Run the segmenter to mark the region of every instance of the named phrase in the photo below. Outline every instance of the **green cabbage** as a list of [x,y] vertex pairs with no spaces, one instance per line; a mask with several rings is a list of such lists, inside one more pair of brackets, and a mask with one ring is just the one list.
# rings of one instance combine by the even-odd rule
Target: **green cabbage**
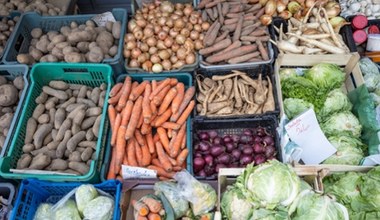
[[85,207],[89,202],[98,196],[98,194],[97,190],[93,185],[89,184],[84,184],[80,186],[79,186],[75,194],[75,197],[79,212],[82,214]]
[[328,138],[328,139],[333,146],[337,149],[337,152],[324,161],[323,164],[333,164],[354,165],[359,165],[360,161],[363,159],[364,155],[362,150],[361,147],[363,145],[360,140],[351,137],[345,136],[332,136]]
[[359,62],[359,65],[361,70],[363,74],[363,75],[370,74],[380,74],[379,70],[377,66],[372,60],[367,57],[363,57]]
[[373,101],[376,106],[380,105],[380,96],[376,93],[370,93],[371,98],[372,96]]
[[252,215],[252,211],[253,207],[252,206],[245,197],[239,188],[235,187],[229,187],[225,193],[223,194],[220,206],[221,206],[222,213],[224,217],[225,218],[231,220],[249,220],[250,216]]
[[367,74],[363,76],[365,84],[368,89],[369,92],[372,92],[376,90],[380,82],[380,74]]
[[314,108],[313,104],[307,102],[301,99],[293,98],[288,98],[284,100],[284,109],[286,116],[290,119],[292,119],[310,108]]
[[280,79],[281,81],[289,77],[296,77],[297,75],[297,70],[293,68],[292,69],[288,68],[290,69],[280,69],[279,73]]
[[284,164],[276,160],[272,160],[258,166],[248,165],[242,174],[237,179],[236,186],[240,188],[249,201],[253,203],[255,207],[260,207],[268,209],[273,209],[279,206],[287,206],[291,204],[299,192],[301,183],[299,178],[295,172],[291,169],[289,165]]
[[75,201],[70,199],[71,200],[66,201],[63,206],[60,207],[55,211],[54,216],[54,220],[81,220]]
[[253,212],[252,217],[248,220],[288,220],[290,219],[285,211],[279,210],[274,211],[265,209],[256,209],[258,210],[253,210]]
[[50,220],[52,215],[52,210],[51,212],[52,205],[48,203],[41,203],[38,207],[34,216],[33,220]]
[[109,220],[113,219],[114,204],[114,200],[108,197],[104,196],[99,196],[94,199],[88,202],[88,204],[84,207],[83,214],[84,218],[88,220]]
[[305,77],[313,82],[319,88],[327,92],[333,89],[340,88],[342,85],[345,79],[345,74],[338,65],[334,64],[325,63],[321,63],[316,65],[315,65],[305,73]]
[[334,113],[335,113],[343,111],[351,111],[352,107],[352,105],[346,94],[343,93],[341,89],[335,89],[330,92],[329,92],[322,108],[318,114],[318,115],[321,119],[325,119],[325,118]]
[[323,124],[322,122],[321,128],[323,132],[324,132],[326,136],[331,136],[335,135],[337,136],[341,135],[352,136],[358,138],[360,137],[361,133],[362,127],[359,121],[356,117],[355,115],[348,111],[343,112],[337,113],[327,118]]
[[324,187],[326,192],[329,194],[333,195],[341,202],[347,207],[351,207],[351,201],[354,200],[358,199],[360,197],[360,193],[358,187],[362,180],[362,178],[363,174],[358,172],[349,172],[345,174],[335,174],[328,177],[323,181]]

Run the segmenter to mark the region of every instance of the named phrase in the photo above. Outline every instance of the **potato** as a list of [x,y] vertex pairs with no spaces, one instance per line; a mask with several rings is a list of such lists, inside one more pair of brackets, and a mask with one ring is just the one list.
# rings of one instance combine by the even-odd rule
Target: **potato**
[[119,21],[115,21],[117,22],[113,23],[112,30],[112,34],[115,39],[120,39],[121,31],[121,22]]
[[60,90],[54,89],[48,86],[43,86],[42,91],[51,96],[53,96],[61,100],[67,100],[68,98],[68,96],[64,91]]
[[43,53],[45,53],[49,52],[48,48],[47,48],[49,43],[51,42],[49,40],[44,38],[40,38],[40,39],[36,44],[36,49],[37,49]]
[[29,154],[23,154],[19,160],[18,160],[16,169],[23,169],[28,168],[32,160],[32,156]]
[[26,64],[30,65],[34,63],[35,61],[33,57],[31,55],[27,54],[18,54],[16,58],[17,62],[21,63],[22,64]]
[[32,169],[41,170],[48,166],[51,162],[51,157],[45,154],[41,153],[42,154],[38,154],[37,156],[33,158],[29,167],[29,169]]
[[71,53],[66,53],[64,56],[64,58],[65,62],[72,63],[78,63],[83,62],[85,61],[81,55],[82,54],[80,54],[76,52],[69,52]]
[[85,53],[87,53],[89,51],[89,47],[90,43],[88,42],[80,42],[77,44],[77,48],[78,48],[80,52]]
[[70,152],[74,152],[76,147],[77,147],[80,142],[85,138],[86,133],[85,131],[81,131],[75,134],[70,139],[67,144],[67,148]]
[[82,174],[83,175],[87,174],[89,171],[90,167],[86,164],[84,163],[71,161],[68,165],[69,165],[69,168],[74,170]]
[[60,50],[58,47],[54,47],[51,51],[51,54],[56,57],[56,58],[60,60],[64,59],[64,55],[61,48]]
[[31,36],[34,38],[40,38],[42,36],[43,32],[41,28],[34,28],[31,32]]
[[115,45],[111,47],[108,52],[109,56],[113,57],[117,54],[118,50],[118,46]]
[[40,62],[56,62],[58,61],[57,57],[53,56],[55,55],[49,54],[47,55],[46,55],[42,57],[41,56]]
[[55,31],[50,31],[46,34],[50,42],[51,41],[52,41],[55,36],[59,35],[59,32]]
[[8,82],[6,78],[5,77],[0,75],[0,85],[3,85],[7,83]]
[[104,55],[102,49],[99,47],[93,47],[91,48],[90,49],[90,50],[88,54],[88,61],[94,63],[99,63],[104,59]]
[[34,134],[33,137],[33,143],[36,149],[39,149],[42,145],[45,137],[50,133],[53,128],[54,127],[50,124],[44,124],[40,126]]
[[57,159],[52,160],[50,167],[51,170],[66,170],[68,167],[68,162],[66,160],[60,159],[59,158]]
[[0,106],[10,106],[15,104],[18,100],[18,92],[16,87],[10,84],[0,85]]
[[110,21],[107,21],[105,27],[108,32],[112,32],[112,29],[114,22]]
[[30,47],[29,52],[29,53],[33,58],[35,60],[40,60],[43,55],[43,53],[39,50],[33,47]]

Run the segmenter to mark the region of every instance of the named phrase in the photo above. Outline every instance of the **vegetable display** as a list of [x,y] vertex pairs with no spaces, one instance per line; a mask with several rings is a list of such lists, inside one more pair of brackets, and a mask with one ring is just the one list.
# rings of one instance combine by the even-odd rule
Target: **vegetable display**
[[165,211],[161,201],[157,196],[150,194],[143,196],[139,201],[133,200],[131,202],[134,209],[134,219],[137,220],[145,219],[154,220],[158,220],[165,219]]
[[264,80],[261,73],[259,74],[258,79],[253,79],[244,72],[233,70],[231,74],[223,75],[224,76],[213,75],[211,78],[205,77],[199,74],[196,77],[198,88],[197,99],[198,103],[196,108],[199,115],[211,117],[216,116],[232,116],[248,114],[261,114],[273,111],[275,110],[275,102],[273,92],[273,86],[271,80],[268,75]]
[[16,77],[13,81],[9,81],[4,77],[0,75],[0,127],[2,132],[0,134],[0,149],[4,147],[6,137],[7,137],[12,120],[15,113],[21,95],[24,88],[24,80],[22,76]]
[[347,17],[359,14],[364,15],[370,19],[376,19],[380,17],[380,2],[375,0],[374,1],[370,0],[358,1],[360,0],[341,0],[343,1],[339,1],[341,8],[341,16],[346,17]]
[[10,19],[6,17],[2,18],[0,22],[0,32],[1,30],[0,37],[0,58],[5,48],[7,42],[16,24],[19,19],[19,16],[17,16],[12,19]]
[[121,165],[144,167],[157,171],[158,176],[162,179],[172,178],[175,172],[179,171],[186,167],[186,159],[189,151],[186,145],[187,128],[186,121],[195,106],[195,102],[193,98],[195,91],[194,87],[185,88],[184,84],[174,78],[170,78],[160,81],[152,80],[154,81],[132,82],[131,76],[127,76],[123,83],[116,84],[112,89],[110,94],[108,114],[111,123],[112,137],[111,144],[112,148],[112,158],[107,178],[112,179],[121,173]]
[[29,1],[19,0],[3,0],[1,1],[0,2],[0,16],[8,16],[10,12],[15,11],[25,12],[29,12],[33,11],[39,13],[44,16],[51,16],[64,15],[67,10],[65,6],[61,8],[53,4],[54,1],[44,0]]
[[265,162],[269,160],[275,159],[277,152],[273,135],[269,133],[267,129],[263,127],[258,127],[253,129],[245,129],[239,134],[230,134],[226,133],[222,136],[216,130],[203,131],[199,131],[197,135],[197,139],[194,146],[194,154],[193,167],[195,175],[199,177],[209,177],[217,174],[220,168],[235,167],[244,167],[251,163],[257,165]]
[[275,44],[281,53],[302,54],[343,54],[351,52],[345,44],[339,32],[340,27],[344,24],[344,18],[342,22],[336,22],[333,20],[329,20],[329,13],[323,8],[317,8],[313,6],[309,8],[307,14],[302,20],[298,20],[295,18],[290,18],[288,22],[287,29],[288,30],[285,34],[283,24],[278,28],[274,26],[278,34],[276,41],[271,40],[272,43]]
[[99,63],[106,59],[112,58],[117,54],[118,48],[118,43],[120,36],[121,25],[120,21],[113,22],[108,21],[105,26],[96,26],[95,21],[89,20],[83,24],[79,24],[75,21],[71,22],[68,26],[62,26],[59,31],[49,31],[46,33],[40,28],[34,28],[31,32],[32,40],[31,40],[28,53],[21,53],[17,55],[17,62],[30,65],[37,62],[57,62],[62,61],[70,63],[77,63],[84,62]]
[[271,16],[263,15],[266,10],[260,3],[254,2],[219,1],[203,0],[196,7],[202,11],[202,19],[211,23],[210,27],[205,34],[203,42],[206,47],[198,52],[204,57],[204,65],[219,64],[232,64],[256,62],[266,61],[270,60],[268,49],[269,34],[266,25],[270,23]]
[[96,149],[102,113],[107,85],[103,84],[99,87],[92,88],[84,85],[74,84],[69,84],[62,81],[50,81],[49,84],[42,87],[42,91],[35,101],[37,105],[27,122],[24,143],[22,150],[23,153],[17,163],[17,169],[24,170],[38,170],[55,171],[79,175],[86,175],[89,171],[92,160],[96,159]]
[[203,43],[204,35],[201,31],[208,31],[210,26],[209,23],[203,20],[199,12],[195,11],[191,4],[184,4],[178,3],[174,4],[168,1],[164,1],[157,4],[151,3],[144,6],[136,12],[132,19],[128,23],[128,32],[124,38],[124,56],[127,60],[129,68],[141,68],[147,72],[159,72],[180,69],[186,65],[194,64],[197,59],[196,51],[203,48]]

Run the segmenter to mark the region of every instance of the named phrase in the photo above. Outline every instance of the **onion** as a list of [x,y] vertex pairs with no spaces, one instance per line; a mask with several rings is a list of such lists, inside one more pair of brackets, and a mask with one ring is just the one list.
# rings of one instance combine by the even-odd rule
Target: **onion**
[[[186,49],[186,53],[188,54],[193,52],[195,47],[193,41],[190,39],[186,39],[185,43],[184,44],[184,48]],[[195,58],[195,55],[194,56]]]
[[214,144],[211,148],[210,150],[210,154],[215,157],[216,157],[222,154],[225,150],[225,149],[222,145],[218,144]]
[[206,174],[206,176],[212,176],[215,172],[215,168],[212,166],[207,165],[204,167],[204,171]]
[[158,25],[163,26],[166,24],[167,20],[165,17],[159,17],[157,21],[158,23]]
[[148,46],[152,47],[156,46],[157,42],[157,40],[153,37],[149,37],[146,41],[146,42]]
[[252,163],[254,158],[252,157],[254,156],[247,155],[243,155],[240,159],[240,164],[244,166],[249,164]]
[[274,145],[274,141],[273,137],[269,136],[265,136],[262,140],[262,141],[266,147],[267,146]]
[[156,45],[158,49],[162,50],[167,49],[167,48],[164,43],[164,41],[160,40],[158,40],[157,43],[157,45]]
[[179,60],[183,60],[186,59],[187,54],[186,53],[186,49],[184,48],[179,48],[177,52],[176,53],[177,56]]
[[222,138],[218,136],[219,137],[215,137],[213,140],[213,144],[215,144],[219,145],[220,144],[224,144],[223,141],[223,139]]
[[190,31],[188,29],[184,28],[180,31],[180,35],[182,35],[186,38],[190,36]]
[[172,21],[174,21],[181,18],[179,15],[175,14],[171,14],[170,18],[174,20]]
[[157,63],[160,63],[161,61],[160,57],[156,54],[153,54],[152,56],[151,54],[150,61],[155,64]]
[[275,147],[273,146],[267,146],[266,148],[265,146],[265,151],[264,153],[267,158],[268,158],[275,155],[276,151]]
[[133,48],[131,51],[131,57],[135,59],[137,59],[141,54],[142,53],[140,49],[138,48]]
[[205,141],[201,141],[199,144],[199,149],[202,151],[208,151],[210,148],[210,143]]
[[145,71],[150,72],[152,71],[152,67],[153,65],[151,61],[148,60],[146,61],[142,64],[142,67]]
[[200,33],[199,38],[199,40],[203,41],[205,36],[203,33]]
[[254,161],[256,165],[258,165],[264,163],[266,160],[265,156],[261,154],[257,155],[254,156]]
[[277,12],[279,13],[283,12],[286,8],[286,5],[281,1],[277,1]]
[[255,136],[254,139],[254,143],[261,143],[262,142],[262,138],[258,136]]
[[174,25],[173,19],[169,18],[167,18],[165,25],[170,28],[172,28]]
[[260,15],[260,20],[263,25],[267,26],[271,24],[272,22],[272,16],[270,15],[265,14],[261,16]]
[[165,40],[168,35],[167,32],[166,32],[163,30],[161,30],[158,34],[157,36],[159,40]]
[[332,18],[337,16],[339,15],[341,10],[340,7],[339,3],[335,2],[328,2],[325,7],[327,14],[328,18]]
[[174,22],[174,27],[175,29],[180,30],[184,28],[185,26],[185,24],[184,19],[183,21],[180,17],[178,20],[177,18]]
[[137,45],[135,41],[130,41],[126,43],[125,47],[127,50],[131,50],[137,47]]
[[154,33],[157,34],[161,31],[161,27],[157,25],[155,26],[154,27]]
[[183,13],[187,16],[191,16],[190,15],[193,11],[193,7],[186,7],[183,9]]
[[182,68],[185,64],[186,63],[182,60],[178,60],[177,62],[172,65],[173,69],[178,69]]
[[279,17],[280,17],[287,20],[288,18],[289,20],[292,16],[292,15],[289,11],[285,10],[286,11],[282,11],[279,15]]
[[196,17],[192,15],[191,17],[190,15],[189,22],[194,25],[198,23],[198,17]]
[[199,37],[199,32],[194,30],[190,32],[190,38],[193,40],[197,40]]
[[140,19],[135,18],[137,19],[136,22],[136,23],[139,27],[144,28],[147,24],[146,20],[142,18]]
[[210,166],[212,166],[214,162],[214,158],[210,155],[205,155],[207,156],[204,156],[205,163]]
[[131,41],[135,41],[136,40],[133,34],[131,33],[127,33],[124,38],[124,41],[128,42]]
[[205,164],[205,162],[203,158],[199,157],[195,158],[194,157],[193,163],[193,167],[195,172],[198,172],[204,168]]
[[163,26],[162,29],[164,31],[167,33],[171,30],[170,29],[168,26]]
[[149,46],[145,43],[141,43],[139,47],[142,52],[148,52],[149,50]]
[[186,24],[185,28],[191,31],[192,29],[193,31],[193,24],[189,23],[186,23]]
[[175,9],[177,10],[181,10],[185,7],[184,4],[180,3],[176,3],[175,5]]
[[176,63],[178,60],[179,59],[175,56],[171,56],[170,59],[171,63]]
[[198,35],[201,31],[202,33],[202,29],[201,25],[197,24],[193,26],[193,30],[198,32]]
[[194,48],[197,50],[203,49],[204,47],[203,42],[200,40],[195,40],[194,43]]
[[163,71],[163,68],[161,64],[157,63],[153,65],[152,70],[153,72],[158,73]]
[[140,66],[138,65],[140,65],[136,59],[131,59],[129,63],[129,66],[133,68],[136,68]]
[[152,3],[149,3],[151,4],[147,4],[149,5],[147,6],[150,11],[155,9],[156,7],[156,5]]
[[232,134],[231,137],[233,141],[233,143],[238,143],[240,139],[240,136],[235,134]]
[[164,12],[171,13],[174,11],[174,5],[169,1],[163,1],[162,3],[161,1],[160,7],[160,11]]
[[205,178],[207,176],[204,170],[200,170],[197,174],[197,176]]
[[124,49],[123,54],[125,58],[129,58],[131,55],[131,51],[126,49]]
[[136,28],[134,27],[138,27],[137,26],[136,20],[132,19],[128,22],[128,28],[129,32],[131,32]]
[[178,32],[173,29],[172,28],[169,32],[169,35],[174,38],[175,37],[179,34]]
[[183,16],[184,15],[183,11],[179,10],[175,10],[174,13],[175,14],[180,15],[178,16]]
[[252,136],[246,135],[241,135],[240,140],[239,142],[244,144],[253,143],[253,139]]
[[253,134],[251,130],[249,129],[245,129],[244,128],[243,135],[252,136]]
[[169,37],[168,37],[164,40],[164,44],[167,48],[171,48],[174,42],[173,38]]
[[265,149],[264,148],[261,144],[256,143],[253,145],[253,149],[254,153],[258,154],[263,153],[264,153]]
[[148,53],[149,51],[149,54],[153,55],[151,54],[156,54],[158,51],[159,50],[155,47],[150,47]]
[[201,25],[203,31],[207,31],[209,29],[210,25],[209,23],[205,21],[205,23],[204,21]]
[[260,127],[256,129],[256,133],[259,137],[263,137],[267,135],[267,133],[265,129],[266,128]]
[[163,68],[163,69],[168,71],[171,70],[172,66],[172,64],[169,60],[165,59],[166,60],[163,60],[161,64],[162,64]]
[[216,161],[217,163],[228,164],[231,162],[231,158],[229,154],[228,153],[224,153],[220,155],[216,158]]
[[[146,54],[141,54],[141,55],[137,57],[137,59],[139,63],[143,63],[149,59],[150,58],[144,55]],[[133,49],[132,52],[133,54]]]
[[189,53],[187,57],[186,55],[186,64],[191,64],[195,63],[196,58],[194,53],[190,53],[190,55]]
[[149,28],[153,30],[154,30],[154,25],[150,23],[148,24],[147,24],[145,28]]
[[140,30],[135,32],[134,31],[134,36],[137,40],[141,40],[143,37],[144,36],[142,31]]
[[225,165],[227,164],[224,164],[220,163],[216,165],[215,170],[217,172],[219,172],[219,169],[228,167]]
[[213,130],[209,130],[208,133],[209,137],[212,139],[213,139],[218,136],[218,135],[217,131]]
[[233,143],[232,137],[229,135],[225,135],[223,138],[223,142],[226,143]]
[[176,43],[180,44],[178,45],[183,45],[185,42],[186,41],[186,37],[180,34],[178,34],[175,38]]
[[252,147],[246,147],[242,149],[242,153],[245,155],[251,155],[255,152],[254,151]]
[[231,153],[232,156],[235,161],[238,160],[239,160],[239,159],[241,155],[241,151],[238,149],[234,149]]
[[200,140],[208,141],[210,138],[208,133],[206,132],[200,132],[199,131],[198,136]]

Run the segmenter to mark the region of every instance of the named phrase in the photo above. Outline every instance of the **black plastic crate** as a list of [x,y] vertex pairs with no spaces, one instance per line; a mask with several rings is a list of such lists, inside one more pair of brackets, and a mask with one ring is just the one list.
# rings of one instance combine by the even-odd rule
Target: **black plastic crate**
[[[193,146],[200,141],[199,140],[197,134],[198,132],[205,131],[213,130],[217,131],[220,136],[223,136],[229,134],[240,134],[245,129],[250,129],[259,127],[263,127],[269,132],[273,135],[274,139],[275,145],[277,152],[276,156],[277,160],[281,161],[281,156],[282,154],[280,145],[279,136],[277,131],[278,123],[277,118],[270,116],[263,116],[260,118],[234,119],[216,120],[202,120],[204,121],[193,120],[193,130],[192,134],[193,142]],[[190,155],[191,159],[191,167],[188,168],[193,176],[194,176],[198,179],[216,179],[218,174],[204,178],[205,177],[195,176],[193,168],[193,162],[195,151],[193,148],[192,152],[194,152]]]
[[[202,116],[198,114],[196,108],[194,108],[193,113],[196,120],[217,119],[221,119],[244,118],[251,118],[260,117],[264,115],[268,115],[279,116],[280,110],[279,102],[278,100],[276,84],[275,80],[273,67],[270,65],[260,65],[256,66],[253,66],[249,68],[240,68],[235,70],[247,73],[247,75],[253,79],[257,79],[262,72],[262,79],[265,80],[268,75],[272,83],[272,91],[275,103],[275,109],[276,110],[260,114],[246,114],[230,116]],[[198,69],[195,73],[195,75],[200,74],[205,77],[209,77],[210,78],[214,75],[226,75],[231,73],[231,70],[214,70]],[[194,85],[196,89],[196,94],[200,93],[199,92],[198,84],[194,76]],[[196,104],[199,104],[195,96],[195,100]]]

